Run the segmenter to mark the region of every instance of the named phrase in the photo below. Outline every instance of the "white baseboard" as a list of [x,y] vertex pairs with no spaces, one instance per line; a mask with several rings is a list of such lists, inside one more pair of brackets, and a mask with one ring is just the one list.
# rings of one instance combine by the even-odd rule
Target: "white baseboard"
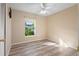
[[[13,43],[12,46],[15,45],[25,43],[33,42],[34,41],[39,41],[37,40],[33,40],[31,41],[24,41],[16,43]],[[46,40],[44,39],[39,39],[42,40]]]
[[25,43],[27,43],[27,41],[25,41],[21,42],[13,43],[12,46],[15,45]]

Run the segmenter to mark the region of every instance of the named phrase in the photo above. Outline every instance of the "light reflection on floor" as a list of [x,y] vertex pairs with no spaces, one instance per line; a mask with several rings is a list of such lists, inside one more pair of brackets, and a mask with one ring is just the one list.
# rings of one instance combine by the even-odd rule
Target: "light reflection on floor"
[[59,45],[55,43],[51,42],[47,42],[43,43],[43,45],[52,46],[59,47]]

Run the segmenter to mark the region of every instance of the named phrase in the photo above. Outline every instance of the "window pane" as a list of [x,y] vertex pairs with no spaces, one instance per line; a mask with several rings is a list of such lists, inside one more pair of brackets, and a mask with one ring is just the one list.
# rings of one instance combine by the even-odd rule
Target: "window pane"
[[34,35],[34,21],[32,20],[26,20],[25,23],[25,36],[29,36]]

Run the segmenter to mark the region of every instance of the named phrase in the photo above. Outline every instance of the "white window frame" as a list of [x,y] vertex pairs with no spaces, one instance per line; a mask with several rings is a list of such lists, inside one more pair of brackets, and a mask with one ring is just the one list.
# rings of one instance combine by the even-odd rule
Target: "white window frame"
[[25,22],[29,20],[33,21],[34,23],[34,35],[30,35],[24,37],[27,37],[25,38],[32,37],[36,36],[36,20],[35,19],[25,18]]

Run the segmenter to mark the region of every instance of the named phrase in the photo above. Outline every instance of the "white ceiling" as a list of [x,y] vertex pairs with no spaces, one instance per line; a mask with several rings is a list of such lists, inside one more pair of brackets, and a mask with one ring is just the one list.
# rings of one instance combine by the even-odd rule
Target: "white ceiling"
[[46,16],[54,14],[67,8],[74,6],[76,4],[70,3],[47,3],[46,6],[49,7],[51,7],[47,9],[47,14],[40,14],[41,9],[41,5],[40,7],[41,3],[11,3],[10,6],[14,9],[23,11],[33,13],[39,15]]

